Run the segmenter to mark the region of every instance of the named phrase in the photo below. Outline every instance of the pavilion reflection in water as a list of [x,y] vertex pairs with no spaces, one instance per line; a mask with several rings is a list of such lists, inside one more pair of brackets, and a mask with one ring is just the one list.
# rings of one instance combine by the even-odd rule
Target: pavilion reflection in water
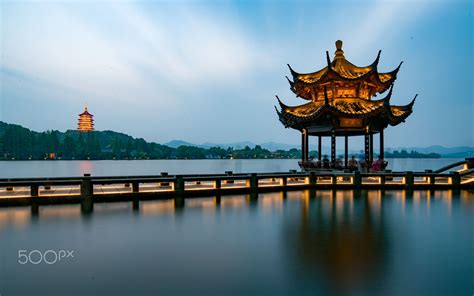
[[[395,215],[403,219],[406,210],[425,213],[429,215],[431,204],[441,205],[446,208],[446,215],[451,216],[452,203],[459,203],[469,210],[474,209],[473,191],[448,191],[420,190],[415,191],[405,190],[319,190],[303,191],[300,214],[285,224],[283,240],[287,247],[288,253],[292,255],[298,263],[295,269],[295,276],[303,278],[324,279],[325,286],[318,292],[344,295],[353,294],[357,291],[364,291],[364,295],[380,295],[376,283],[381,280],[387,265],[393,264],[390,253],[397,235],[391,224],[394,218],[388,219],[383,203],[391,203],[389,212],[397,208],[401,211]],[[372,291],[366,291],[367,287],[371,287]],[[297,199],[294,193],[289,193]]]
[[302,270],[307,275],[325,279],[326,286],[320,288],[323,292],[329,290],[340,293],[345,293],[364,286],[368,282],[377,280],[379,269],[383,267],[387,259],[386,255],[389,244],[387,233],[388,229],[384,220],[382,202],[383,195],[381,191],[354,191],[350,190],[342,191],[324,190],[326,191],[308,191],[301,208],[301,215],[297,219],[286,224],[285,235],[285,241]]

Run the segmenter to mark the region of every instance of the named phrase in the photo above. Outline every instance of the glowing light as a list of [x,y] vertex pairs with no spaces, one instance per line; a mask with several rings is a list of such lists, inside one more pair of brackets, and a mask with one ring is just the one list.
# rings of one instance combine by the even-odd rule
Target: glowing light
[[462,184],[467,184],[473,182],[474,182],[474,177],[471,178],[466,180],[464,180],[460,183]]
[[84,112],[80,114],[79,113],[78,127],[78,131],[85,132],[89,132],[94,130],[94,122],[93,115],[88,112],[88,109],[86,105],[84,111]]

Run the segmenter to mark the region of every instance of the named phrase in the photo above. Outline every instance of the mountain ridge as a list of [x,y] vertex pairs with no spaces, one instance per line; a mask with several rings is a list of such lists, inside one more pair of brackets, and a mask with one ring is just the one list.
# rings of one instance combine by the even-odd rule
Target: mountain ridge
[[[230,147],[236,149],[243,149],[245,146],[254,147],[258,145],[265,149],[272,151],[281,150],[287,150],[295,148],[300,149],[300,145],[275,142],[268,142],[256,143],[249,141],[234,142],[223,144],[225,143],[211,143],[207,142],[200,144],[196,144],[181,140],[174,140],[163,144],[170,147],[176,148],[182,146],[177,144],[183,143],[182,145],[204,148],[218,147],[226,149]],[[422,153],[436,153],[446,158],[455,158],[474,157],[474,147],[466,146],[458,146],[448,147],[440,145],[433,145],[424,147],[408,146],[389,147],[384,150],[389,152],[406,150],[407,151],[416,151]],[[357,154],[361,150],[355,149],[351,149],[348,154]],[[310,145],[310,150],[317,150],[317,145]],[[327,146],[323,146],[323,151],[329,151],[331,147]],[[343,150],[337,149],[338,154],[343,152]]]
[[[200,144],[196,144],[182,140],[174,140],[162,144],[151,142],[161,149],[165,149],[172,148],[176,149],[182,146],[194,147],[208,149],[216,147],[223,149],[233,148],[234,149],[245,149],[245,147],[254,147],[259,146],[264,149],[274,152],[278,150],[288,151],[292,149],[300,149],[299,145],[275,142],[271,141],[258,144],[248,141],[233,142],[228,144],[207,142]],[[440,145],[433,145],[425,147],[405,147],[401,146],[393,148],[391,147],[386,149],[387,152],[400,151],[405,150],[409,152],[414,151],[426,154],[435,153],[445,158],[459,158],[474,157],[474,147],[466,146],[447,147]],[[138,138],[119,132],[105,130],[103,131],[95,131],[101,134],[98,140],[104,149],[113,149],[111,143],[119,141],[123,143],[138,140],[137,145],[143,145],[144,139]],[[34,131],[20,125],[7,123],[0,121],[0,138],[9,127],[14,128],[22,133],[30,132],[40,134],[41,132]],[[72,138],[77,141],[80,133],[74,130],[68,130],[64,132],[50,131],[49,132],[58,132],[58,137],[60,142],[64,141],[65,137]],[[327,154],[330,149],[328,146],[323,146],[323,154]],[[352,149],[348,154],[359,154],[360,150]],[[313,151],[317,150],[316,145],[310,145],[310,150]],[[340,155],[344,153],[341,149],[337,149],[337,154]]]

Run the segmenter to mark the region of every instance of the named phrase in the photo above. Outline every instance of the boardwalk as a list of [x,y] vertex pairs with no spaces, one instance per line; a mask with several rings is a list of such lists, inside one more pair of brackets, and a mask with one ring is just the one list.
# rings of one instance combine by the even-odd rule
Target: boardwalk
[[408,189],[467,189],[474,188],[474,169],[466,169],[449,173],[421,172],[370,173],[362,174],[358,172],[350,173],[328,173],[320,174],[294,171],[287,173],[235,174],[229,173],[217,175],[170,175],[164,174],[156,176],[124,176],[92,177],[88,175],[81,177],[59,178],[5,179],[0,180],[0,206],[28,205],[33,202],[43,204],[70,203],[79,203],[86,199],[91,199],[95,201],[109,201],[143,199],[156,199],[173,198],[183,199],[188,197],[199,196],[219,195],[309,189]]

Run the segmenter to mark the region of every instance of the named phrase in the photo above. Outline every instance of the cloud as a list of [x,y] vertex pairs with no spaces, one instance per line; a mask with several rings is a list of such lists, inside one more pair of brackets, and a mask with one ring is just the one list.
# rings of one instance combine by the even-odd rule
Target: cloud
[[[172,94],[172,89],[180,86],[195,87],[204,84],[226,83],[238,78],[263,56],[256,42],[247,36],[233,23],[223,21],[214,15],[194,9],[173,6],[157,10],[147,11],[137,3],[116,2],[103,4],[99,9],[112,15],[110,24],[101,23],[72,5],[65,5],[60,3],[44,5],[35,4],[9,7],[9,12],[4,23],[5,31],[2,38],[4,57],[2,67],[25,73],[27,75],[47,80],[59,85],[89,93],[93,96],[117,100],[121,97],[149,97],[155,91],[165,92],[167,98]],[[114,30],[123,32],[118,35]]]
[[143,11],[143,8],[129,4],[114,5],[114,10],[119,14],[129,27],[133,28],[136,33],[151,50],[150,55],[134,56],[135,62],[141,65],[146,65],[156,72],[177,84],[185,83],[195,85],[218,82],[225,83],[239,77],[244,71],[248,71],[256,62],[264,57],[265,53],[261,50],[262,46],[254,39],[240,30],[238,24],[228,19],[224,20],[218,16],[200,8],[192,8],[180,6],[167,7],[151,12]]
[[15,10],[5,20],[5,28],[3,36],[4,45],[3,49],[5,58],[2,67],[13,69],[29,76],[36,77],[49,81],[57,85],[89,93],[95,96],[109,97],[111,90],[124,85],[140,86],[140,82],[137,78],[136,72],[124,62],[116,48],[109,43],[85,22],[59,5],[41,5],[33,4],[24,8],[23,6],[17,15]]

